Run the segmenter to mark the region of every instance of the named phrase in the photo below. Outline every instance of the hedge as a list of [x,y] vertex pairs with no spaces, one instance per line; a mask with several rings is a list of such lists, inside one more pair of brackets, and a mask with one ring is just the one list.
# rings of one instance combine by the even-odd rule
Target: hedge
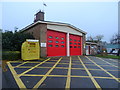
[[21,53],[18,51],[3,51],[2,54],[2,60],[17,60],[21,59]]

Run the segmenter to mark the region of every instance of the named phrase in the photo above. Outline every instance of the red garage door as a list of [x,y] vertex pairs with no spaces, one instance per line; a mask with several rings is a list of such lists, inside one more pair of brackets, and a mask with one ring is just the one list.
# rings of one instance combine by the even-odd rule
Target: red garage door
[[82,47],[82,43],[81,39],[82,37],[75,35],[70,34],[70,55],[82,55],[82,48],[81,45]]
[[47,56],[66,56],[66,34],[61,32],[54,31],[50,30],[47,30]]

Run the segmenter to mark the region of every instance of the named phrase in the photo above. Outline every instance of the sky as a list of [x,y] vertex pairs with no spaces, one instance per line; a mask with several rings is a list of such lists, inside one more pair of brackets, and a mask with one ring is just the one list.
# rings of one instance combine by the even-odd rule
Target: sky
[[4,2],[0,3],[0,7],[2,7],[1,14],[2,12],[2,20],[2,24],[1,28],[4,30],[13,30],[14,32],[14,27],[18,27],[19,30],[23,28],[32,23],[33,23],[34,19],[34,14],[41,9],[42,11],[44,8],[45,16],[45,20],[48,21],[59,22],[68,23],[86,32],[87,32],[87,36],[93,36],[93,37],[97,35],[104,35],[103,41],[105,41],[109,42],[112,37],[115,33],[118,33],[118,2],[67,2],[61,1],[63,2],[45,2],[47,6],[43,8],[43,2]]

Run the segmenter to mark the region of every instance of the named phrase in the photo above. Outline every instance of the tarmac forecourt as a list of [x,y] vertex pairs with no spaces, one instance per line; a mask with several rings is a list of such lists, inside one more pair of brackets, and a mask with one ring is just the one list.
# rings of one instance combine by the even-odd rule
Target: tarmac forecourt
[[[72,56],[68,57],[52,57],[47,59],[43,61],[25,61],[27,62],[13,61],[7,62],[8,67],[11,72],[12,76],[13,76],[15,81],[19,88],[25,88],[29,89],[36,88],[95,88],[101,90],[104,88],[113,88],[117,89],[120,87],[118,86],[120,83],[120,75],[119,77],[120,68],[118,67],[120,62],[116,59],[98,58],[99,57],[89,56]],[[14,88],[13,86],[12,88]]]

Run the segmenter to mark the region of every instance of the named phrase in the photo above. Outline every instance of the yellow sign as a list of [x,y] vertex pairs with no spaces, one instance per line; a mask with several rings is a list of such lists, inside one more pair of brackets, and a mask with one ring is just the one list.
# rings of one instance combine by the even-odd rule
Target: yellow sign
[[23,60],[33,60],[41,58],[40,57],[40,51],[39,40],[35,40],[27,39],[22,45],[21,52],[21,56]]

